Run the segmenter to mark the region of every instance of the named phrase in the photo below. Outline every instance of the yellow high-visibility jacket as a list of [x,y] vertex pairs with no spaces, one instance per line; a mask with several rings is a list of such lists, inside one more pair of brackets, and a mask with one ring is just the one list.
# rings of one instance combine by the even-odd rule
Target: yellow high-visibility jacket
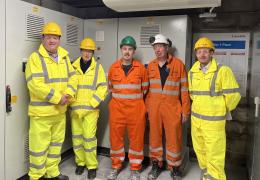
[[33,52],[29,58],[26,67],[25,74],[30,96],[30,101],[29,108],[28,112],[29,116],[48,116],[57,115],[66,112],[68,106],[62,106],[58,104],[63,94],[75,95],[75,71],[72,66],[66,50],[58,46],[58,56],[59,60],[58,63],[51,58],[45,48],[41,44],[37,52]]
[[108,86],[105,73],[103,68],[101,64],[97,63],[94,58],[95,57],[92,57],[90,66],[84,74],[83,73],[80,66],[80,61],[81,57],[79,57],[73,64],[73,66],[76,70],[77,83],[76,90],[76,95],[75,100],[70,106],[72,111],[72,115],[77,115],[81,118],[82,117],[89,111],[97,110],[98,112],[98,105],[105,99],[108,92]]
[[196,120],[193,123],[194,125],[201,126],[201,123],[205,123],[209,128],[213,124],[221,128],[223,128],[225,124],[226,116],[229,112],[235,109],[239,102],[241,97],[239,91],[239,87],[235,78],[230,68],[224,65],[217,64],[217,60],[212,59],[210,66],[206,73],[203,73],[200,69],[200,62],[198,61],[194,64],[190,71],[188,75],[190,96],[192,100],[192,120]]

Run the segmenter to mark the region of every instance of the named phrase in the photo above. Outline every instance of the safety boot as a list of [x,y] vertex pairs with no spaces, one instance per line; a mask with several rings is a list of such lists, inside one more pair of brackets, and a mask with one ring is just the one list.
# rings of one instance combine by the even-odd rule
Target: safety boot
[[96,169],[89,169],[88,172],[88,179],[91,180],[95,179],[96,177]]
[[110,172],[110,173],[107,178],[109,179],[107,180],[116,180],[119,173],[120,173],[120,169],[117,169],[113,168]]
[[82,175],[84,172],[85,166],[79,166],[77,165],[75,172],[76,175]]
[[152,168],[150,172],[148,174],[148,180],[156,180],[160,174],[162,170],[163,169],[159,166],[159,162],[155,160],[153,161],[152,162]]
[[140,180],[140,172],[137,170],[131,170],[131,173],[128,179],[129,180]]
[[181,176],[181,170],[180,172],[179,167],[173,167],[170,174],[172,175],[170,176],[174,179],[172,180],[181,180],[182,179]]
[[65,175],[59,174],[61,175],[59,175],[56,177],[50,179],[57,180],[69,180],[69,177]]

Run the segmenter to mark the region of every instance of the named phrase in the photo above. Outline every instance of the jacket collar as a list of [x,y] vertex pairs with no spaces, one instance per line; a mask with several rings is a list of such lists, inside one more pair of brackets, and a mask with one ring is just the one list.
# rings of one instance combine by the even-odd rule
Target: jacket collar
[[[213,58],[212,57],[211,63],[206,73],[208,73],[215,72],[217,69],[217,61]],[[196,61],[192,67],[190,71],[193,72],[197,72],[195,73],[202,72],[201,69],[200,62],[198,61]]]
[[[116,62],[115,67],[117,68],[121,68],[122,66],[122,59],[118,59]],[[133,67],[139,67],[140,65],[140,63],[138,63],[138,60],[133,59],[132,62]]]
[[[83,73],[81,69],[80,64],[81,57],[78,57],[73,63],[72,65],[75,69],[77,71],[81,73],[79,74],[83,74]],[[96,61],[94,57],[92,57],[90,66],[86,72],[87,72],[95,68],[96,64]]]
[[[61,47],[59,45],[58,49],[57,53],[58,52],[59,59],[61,59],[67,56],[68,55],[68,51],[67,51]],[[50,57],[47,51],[43,45],[41,44],[38,50],[41,55],[45,58],[50,58]]]

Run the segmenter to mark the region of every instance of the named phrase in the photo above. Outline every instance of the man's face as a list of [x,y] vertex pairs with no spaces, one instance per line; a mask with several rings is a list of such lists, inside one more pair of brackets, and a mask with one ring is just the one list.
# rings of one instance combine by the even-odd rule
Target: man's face
[[210,61],[211,60],[213,55],[213,51],[211,49],[207,48],[200,48],[196,50],[195,53],[198,60],[201,64],[207,65]]
[[81,49],[81,55],[82,59],[86,61],[91,59],[94,53],[94,51],[93,50]]
[[135,53],[135,49],[131,46],[125,45],[124,44],[121,48],[122,59],[126,61],[132,61],[134,53]]
[[167,58],[168,49],[168,45],[160,43],[156,44],[154,44],[153,47],[153,49],[157,58],[159,59],[163,59]]
[[54,35],[44,35],[42,38],[42,43],[45,48],[48,52],[55,53],[56,53],[58,48],[60,44],[60,36]]

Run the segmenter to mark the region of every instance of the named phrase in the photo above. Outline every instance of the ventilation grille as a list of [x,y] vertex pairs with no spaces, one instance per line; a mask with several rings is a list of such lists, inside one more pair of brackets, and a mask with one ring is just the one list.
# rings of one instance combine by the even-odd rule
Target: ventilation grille
[[42,29],[44,25],[44,19],[43,17],[32,14],[27,14],[26,17],[26,40],[39,41],[41,39],[41,35]]
[[25,163],[29,162],[29,134],[30,133],[26,134],[24,141],[24,161]]
[[68,24],[66,30],[67,44],[70,45],[78,45],[78,35],[79,29],[77,25],[73,24]]
[[155,36],[155,35],[160,33],[161,31],[161,26],[159,25],[151,25],[147,26],[147,25],[145,26],[141,26],[140,31],[140,46],[143,47],[151,47],[150,44],[149,39],[151,36]]

